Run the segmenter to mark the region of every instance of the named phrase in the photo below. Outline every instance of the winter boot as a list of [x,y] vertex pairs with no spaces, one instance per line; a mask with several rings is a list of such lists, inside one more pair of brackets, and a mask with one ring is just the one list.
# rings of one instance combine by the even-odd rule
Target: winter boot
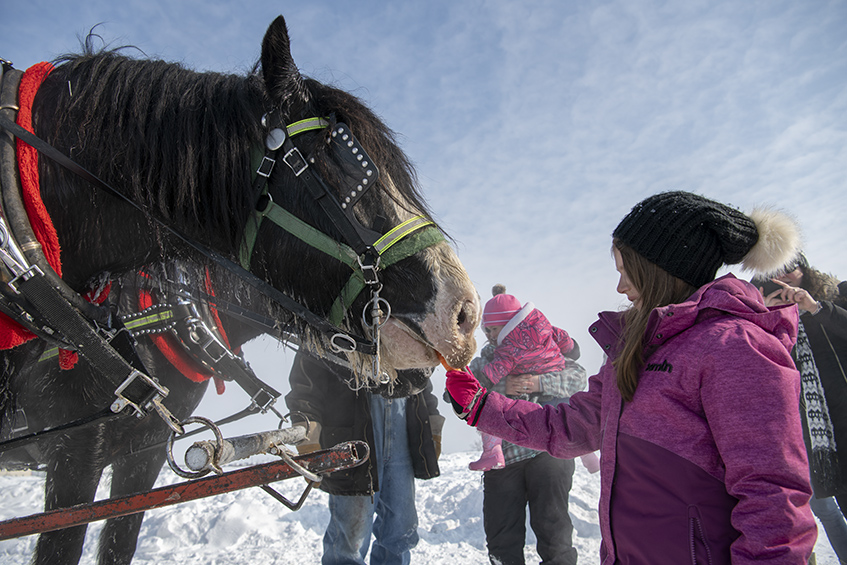
[[505,467],[504,457],[502,450],[502,439],[486,434],[482,434],[483,452],[479,460],[469,463],[469,470],[486,471],[494,469],[500,469]]

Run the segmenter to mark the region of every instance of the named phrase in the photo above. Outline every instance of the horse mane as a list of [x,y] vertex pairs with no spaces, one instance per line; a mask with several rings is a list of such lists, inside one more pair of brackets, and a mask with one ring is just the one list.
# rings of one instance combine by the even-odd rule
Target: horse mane
[[[192,71],[178,63],[128,57],[123,53],[127,48],[92,50],[90,34],[82,53],[63,55],[53,63],[57,66],[38,91],[34,108],[35,132],[157,218],[226,255],[236,258],[244,229],[258,198],[252,188],[252,173],[263,150],[265,133],[260,118],[273,107],[257,64],[244,75]],[[147,256],[116,265],[101,261],[111,272],[123,272],[147,263],[173,258],[190,259],[193,253],[134,210],[128,218],[126,204],[108,195],[102,195],[86,181],[60,169],[48,159],[41,159],[43,197],[58,206],[95,215],[80,223],[78,213],[62,214],[67,241],[61,241],[63,251],[85,257],[100,251],[104,256],[121,257],[126,238],[142,236],[153,239],[154,250]],[[290,122],[316,115],[347,123],[379,168],[382,181],[360,200],[356,210],[372,221],[389,199],[408,212],[432,216],[419,188],[414,167],[400,147],[396,135],[357,96],[310,78],[302,79],[306,99],[292,104]],[[299,284],[300,271],[289,273],[280,289],[320,312],[350,274],[297,240],[288,245],[274,245],[253,272],[267,280],[279,278],[269,271],[308,261],[311,278],[322,281],[320,286]],[[334,225],[298,183],[283,191],[281,205],[331,236],[340,237]],[[302,153],[315,155],[317,169],[331,187],[338,170],[324,131],[296,138]],[[95,250],[82,243],[110,230],[129,232],[120,236],[121,242],[100,241],[97,247],[114,246],[109,250]],[[223,294],[246,298],[244,285],[230,276],[219,276]],[[291,320],[265,299],[254,296],[248,301],[271,316]],[[79,287],[97,271],[81,273]],[[80,209],[78,198],[90,201]],[[286,168],[279,162],[274,175]],[[389,218],[385,230],[399,218]],[[148,234],[134,234],[134,230],[147,230]],[[284,172],[294,183],[291,171]],[[83,237],[82,230],[94,230]]]
[[[261,80],[254,72],[246,77],[209,72],[197,73],[177,64],[154,60],[135,60],[112,50],[64,57],[38,92],[36,106],[41,111],[37,117],[37,131],[79,163],[157,217],[174,226],[199,228],[197,234],[206,241],[232,252],[246,220],[246,215],[232,212],[249,210],[253,203],[253,196],[248,189],[251,182],[250,150],[261,143],[262,133],[260,119],[264,102]],[[54,183],[55,197],[66,206],[78,192],[63,183]]]
[[[90,33],[82,53],[61,56],[36,97],[36,132],[158,218],[233,256],[256,198],[251,189],[255,157],[263,148],[264,133],[260,117],[272,107],[256,64],[246,76],[189,70],[180,64],[156,60],[130,58],[122,53],[127,47],[93,51]],[[429,214],[428,207],[419,190],[415,169],[398,145],[395,133],[354,95],[312,79],[304,79],[310,95],[306,110],[320,116],[334,115],[348,123],[387,178],[391,178],[403,201],[385,191],[399,206]],[[78,179],[71,184],[54,181],[52,189],[59,205],[68,206],[82,191]],[[295,195],[295,208],[308,209],[310,204]],[[311,149],[320,157],[322,144],[316,138]]]

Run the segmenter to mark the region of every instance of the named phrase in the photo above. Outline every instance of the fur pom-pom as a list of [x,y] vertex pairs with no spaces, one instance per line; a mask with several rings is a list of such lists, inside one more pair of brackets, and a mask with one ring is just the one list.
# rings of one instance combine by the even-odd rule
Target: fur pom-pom
[[801,235],[799,227],[794,219],[783,212],[768,208],[760,208],[752,211],[749,216],[755,224],[759,235],[758,241],[741,262],[743,269],[764,276],[772,276],[779,273],[782,267],[795,260],[801,253]]
[[495,284],[492,288],[492,296],[495,296],[506,293],[506,289],[505,285],[501,284],[497,283],[499,284]]

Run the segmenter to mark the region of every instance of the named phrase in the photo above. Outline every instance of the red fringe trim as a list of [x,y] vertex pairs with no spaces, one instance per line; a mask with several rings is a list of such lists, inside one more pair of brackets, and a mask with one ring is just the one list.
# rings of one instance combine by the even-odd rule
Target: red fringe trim
[[[61,277],[61,266],[60,247],[55,229],[40,196],[38,165],[38,151],[19,139],[16,142],[18,166],[21,179],[24,205],[36,237],[41,244],[48,262]],[[32,105],[38,89],[54,67],[50,63],[42,62],[31,67],[24,72],[19,87],[19,110],[17,116],[17,124],[33,133],[32,120]],[[10,349],[32,339],[36,336],[5,315],[0,313],[0,349]]]

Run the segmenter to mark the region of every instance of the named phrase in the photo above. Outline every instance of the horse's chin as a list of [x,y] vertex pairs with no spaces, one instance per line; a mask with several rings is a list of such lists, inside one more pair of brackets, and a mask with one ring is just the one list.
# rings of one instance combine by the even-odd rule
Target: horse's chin
[[404,324],[391,317],[386,324],[380,329],[380,350],[382,362],[387,365],[396,369],[415,369],[432,368],[439,364],[438,357],[434,349],[417,336]]
[[[409,326],[401,321],[391,317],[381,329],[381,356],[384,363],[397,369],[426,368],[433,368],[440,364],[439,354],[443,357],[451,367],[465,367],[470,361],[476,350],[476,343],[472,336],[469,340],[443,340],[443,343],[435,344],[428,343],[425,338],[419,335]],[[456,345],[461,342],[461,346]]]

